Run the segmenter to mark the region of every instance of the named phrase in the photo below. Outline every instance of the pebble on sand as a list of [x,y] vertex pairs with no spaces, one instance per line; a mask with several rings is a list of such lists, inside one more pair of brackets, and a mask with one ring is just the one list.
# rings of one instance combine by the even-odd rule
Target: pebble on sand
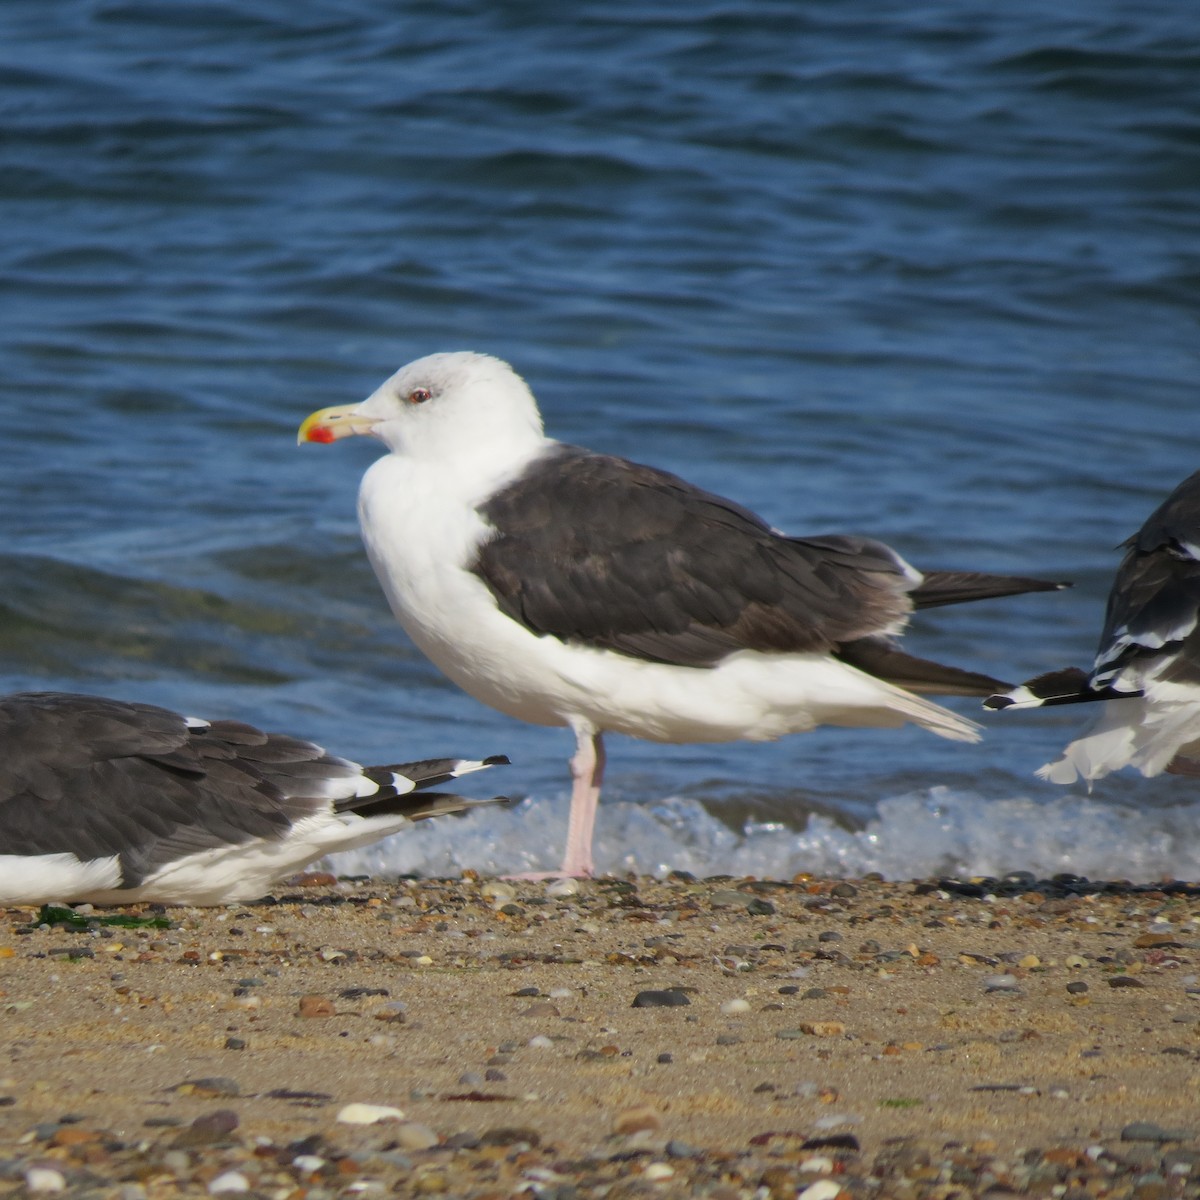
[[799,1193],[798,1200],[834,1200],[842,1190],[839,1184],[831,1180],[823,1179],[812,1184]]
[[638,1106],[618,1113],[613,1123],[613,1132],[620,1135],[626,1135],[641,1132],[657,1132],[661,1127],[661,1121],[656,1111],[648,1106]]
[[207,1188],[210,1194],[244,1193],[250,1191],[250,1183],[246,1175],[236,1170],[230,1170],[219,1175],[210,1181]]
[[389,1106],[356,1102],[345,1105],[338,1113],[336,1119],[339,1123],[366,1125],[387,1121],[404,1121],[407,1117],[402,1110]]
[[26,1188],[32,1193],[52,1193],[64,1191],[67,1185],[65,1176],[54,1167],[46,1166],[34,1166],[27,1169],[24,1174]]
[[637,1008],[652,1007],[673,1007],[690,1005],[691,1001],[683,991],[678,989],[669,989],[655,990],[651,989],[638,992],[634,997],[631,1007]]

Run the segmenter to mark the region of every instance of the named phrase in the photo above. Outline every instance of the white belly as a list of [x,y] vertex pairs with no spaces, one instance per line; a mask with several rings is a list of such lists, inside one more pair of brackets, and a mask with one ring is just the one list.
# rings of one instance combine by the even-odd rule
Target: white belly
[[464,568],[489,532],[474,507],[496,485],[497,480],[463,480],[392,455],[376,462],[363,478],[359,506],[364,543],[393,611],[419,649],[452,680],[477,699],[511,716],[536,724],[565,725],[581,718],[595,727],[657,741],[682,743],[772,739],[820,725],[895,726],[912,720],[948,737],[973,741],[977,735],[973,723],[821,654],[767,655],[745,650],[709,670],[651,663],[534,634],[499,611],[485,583]]

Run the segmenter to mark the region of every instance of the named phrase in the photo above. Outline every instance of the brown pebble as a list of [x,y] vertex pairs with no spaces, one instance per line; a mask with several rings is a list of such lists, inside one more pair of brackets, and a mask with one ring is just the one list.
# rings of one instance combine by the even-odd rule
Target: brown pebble
[[431,1172],[421,1175],[411,1182],[410,1186],[414,1195],[436,1195],[445,1193],[448,1189],[448,1184],[444,1175],[436,1171]]
[[57,1129],[50,1139],[50,1145],[63,1147],[83,1144],[99,1140],[103,1136],[100,1131],[72,1126],[68,1126]]
[[479,1139],[479,1145],[483,1147],[510,1147],[524,1142],[531,1147],[536,1147],[540,1144],[541,1136],[537,1131],[529,1127],[500,1127],[484,1132]]
[[628,1109],[617,1114],[613,1126],[613,1132],[619,1135],[625,1135],[645,1131],[651,1132],[658,1131],[661,1127],[661,1121],[656,1111],[647,1105]]
[[844,1023],[836,1021],[816,1021],[812,1022],[802,1022],[799,1027],[804,1033],[820,1037],[834,1037],[844,1035],[847,1029]]
[[1062,1147],[1055,1147],[1044,1151],[1042,1157],[1047,1162],[1072,1168],[1078,1167],[1087,1161],[1086,1155],[1074,1148]]
[[230,1140],[230,1136],[239,1124],[238,1115],[231,1110],[221,1109],[197,1117],[192,1124],[180,1132],[170,1143],[172,1148],[178,1149],[223,1143]]
[[799,1173],[795,1169],[776,1164],[764,1170],[758,1181],[760,1188],[765,1188],[769,1192],[770,1200],[793,1200],[802,1190]]
[[298,1008],[298,1015],[303,1018],[329,1018],[336,1015],[336,1010],[334,1004],[326,998],[315,994],[308,994],[300,997]]
[[192,1095],[210,1098],[239,1096],[240,1087],[236,1080],[228,1077],[205,1077],[185,1081],[168,1090],[176,1091],[184,1095]]
[[1179,948],[1183,945],[1174,935],[1147,933],[1136,938],[1133,943],[1135,948]]

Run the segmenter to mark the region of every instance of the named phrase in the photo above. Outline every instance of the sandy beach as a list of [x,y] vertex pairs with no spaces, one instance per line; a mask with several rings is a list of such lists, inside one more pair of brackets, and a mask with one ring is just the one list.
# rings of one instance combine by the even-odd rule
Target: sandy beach
[[[0,931],[0,1002],[7,1058],[0,1065],[0,1190],[138,1197],[226,1193],[316,1199],[338,1195],[770,1197],[1032,1195],[1160,1197],[1195,1193],[1200,1173],[1200,981],[1200,889],[1024,879],[981,881],[598,879],[568,889],[476,879],[381,882],[315,876],[283,886],[272,900],[222,909],[97,910],[168,923],[163,927],[39,924],[37,909],[6,909]],[[344,1119],[380,1115],[357,1104],[399,1110],[372,1124]]]

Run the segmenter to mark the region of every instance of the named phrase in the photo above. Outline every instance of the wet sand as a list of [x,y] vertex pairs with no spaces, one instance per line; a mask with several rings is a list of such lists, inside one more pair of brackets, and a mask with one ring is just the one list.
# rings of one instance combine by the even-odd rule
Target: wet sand
[[[1194,1192],[1200,1177],[1200,982],[1200,890],[1022,880],[1007,885],[867,880],[611,879],[583,883],[576,894],[549,896],[546,885],[483,880],[319,882],[280,888],[277,901],[221,909],[99,910],[168,919],[169,929],[38,926],[36,909],[0,909],[0,1005],[7,1057],[0,1064],[0,1191],[38,1189],[137,1197],[226,1191],[320,1200],[324,1195],[585,1196],[940,1196],[1000,1193],[1167,1196]],[[404,1117],[364,1126],[337,1119],[350,1103],[395,1107]]]

